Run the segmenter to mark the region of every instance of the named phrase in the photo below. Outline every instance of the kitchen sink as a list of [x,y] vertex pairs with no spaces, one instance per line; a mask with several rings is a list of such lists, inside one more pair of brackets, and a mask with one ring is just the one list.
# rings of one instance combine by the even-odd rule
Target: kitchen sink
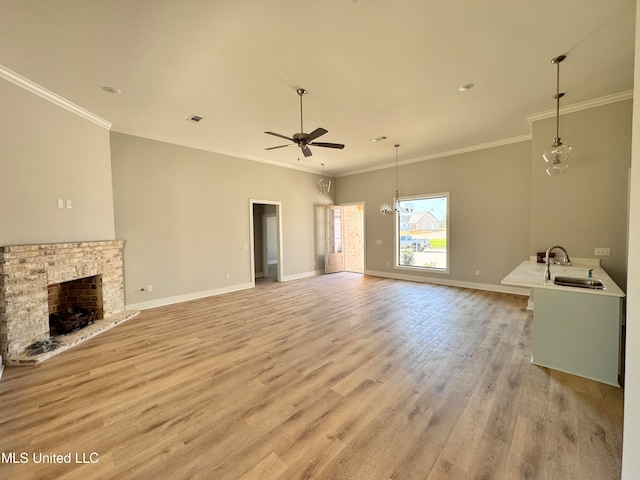
[[606,286],[599,280],[591,278],[579,277],[560,276],[556,276],[553,281],[555,285],[569,286],[583,288],[595,289],[604,290]]

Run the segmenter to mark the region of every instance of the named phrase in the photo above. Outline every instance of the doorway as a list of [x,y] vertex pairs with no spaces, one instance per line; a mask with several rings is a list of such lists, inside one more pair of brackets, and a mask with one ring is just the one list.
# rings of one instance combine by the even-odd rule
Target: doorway
[[358,273],[364,273],[365,266],[364,215],[364,202],[348,204],[338,206],[330,205],[325,208],[325,230],[326,234],[325,247],[325,273],[333,273],[343,271]]
[[280,211],[280,202],[257,200],[250,200],[250,212],[251,262],[251,276],[253,283],[260,282],[282,282],[282,225]]

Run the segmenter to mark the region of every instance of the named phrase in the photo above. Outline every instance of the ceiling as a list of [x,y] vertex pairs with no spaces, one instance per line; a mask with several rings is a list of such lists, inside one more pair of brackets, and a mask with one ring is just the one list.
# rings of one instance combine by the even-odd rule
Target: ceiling
[[[632,90],[635,23],[635,0],[366,0],[51,0],[0,0],[0,64],[111,123],[113,130],[249,159],[315,171],[341,175],[394,164],[396,142],[402,164],[483,145],[521,139],[531,134],[527,115],[555,109],[556,68],[549,60],[563,52],[568,57],[561,65],[562,106]],[[288,142],[263,133],[270,130],[290,137],[300,130],[300,108],[297,87],[309,91],[303,98],[305,131],[323,127],[329,132],[316,141],[347,144],[343,150],[312,147],[313,156],[305,158],[298,148],[264,149]],[[104,92],[104,85],[121,90],[120,96]],[[185,120],[194,113],[204,119],[197,124]],[[460,93],[458,86],[473,82],[473,89]],[[383,135],[387,140],[374,143],[370,140]]]

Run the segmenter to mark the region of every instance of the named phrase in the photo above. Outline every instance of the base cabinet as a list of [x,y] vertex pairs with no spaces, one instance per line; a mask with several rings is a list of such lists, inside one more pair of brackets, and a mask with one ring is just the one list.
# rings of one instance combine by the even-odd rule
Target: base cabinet
[[612,385],[618,386],[621,369],[621,323],[622,301],[620,297],[538,288],[532,290],[534,301],[533,352],[532,362],[538,365],[573,374]]

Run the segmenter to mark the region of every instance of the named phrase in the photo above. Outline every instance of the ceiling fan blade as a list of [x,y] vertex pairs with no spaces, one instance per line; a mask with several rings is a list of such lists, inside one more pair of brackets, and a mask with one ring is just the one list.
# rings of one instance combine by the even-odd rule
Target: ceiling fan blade
[[342,149],[346,146],[343,144],[332,143],[320,142],[314,142],[309,145],[315,146],[322,147],[340,149]]
[[289,144],[285,145],[281,145],[272,147],[265,148],[265,150],[270,150],[282,148],[291,146],[295,146],[295,144]]
[[306,141],[309,142],[329,132],[326,129],[322,128],[318,128],[306,136]]
[[312,153],[310,149],[309,149],[307,145],[303,145],[301,148],[304,156],[307,157],[312,156]]
[[276,133],[268,131],[265,132],[265,134],[267,134],[279,137],[285,139],[290,140],[291,142],[295,142],[294,141],[292,138]]

